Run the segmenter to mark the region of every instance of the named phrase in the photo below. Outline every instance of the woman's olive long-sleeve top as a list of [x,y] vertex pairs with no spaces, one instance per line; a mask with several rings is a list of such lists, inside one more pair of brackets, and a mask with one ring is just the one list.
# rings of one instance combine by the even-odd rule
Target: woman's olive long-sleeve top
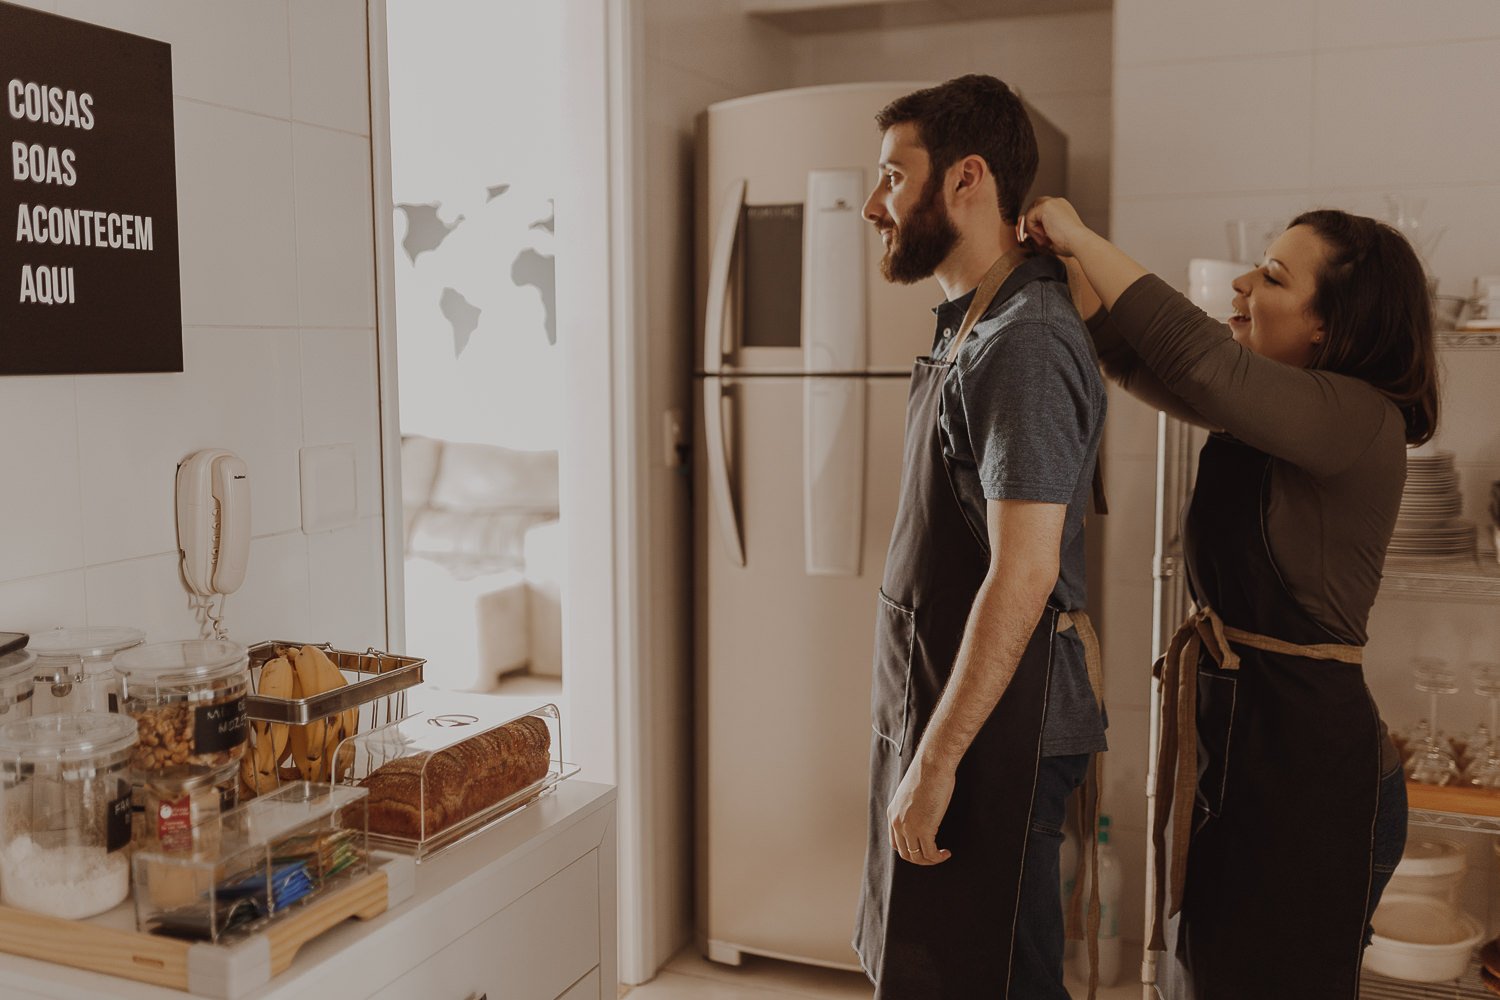
[[1102,310],[1088,321],[1104,371],[1130,393],[1182,420],[1227,433],[1272,457],[1266,530],[1271,556],[1292,596],[1333,641],[1359,645],[1366,643],[1368,618],[1379,589],[1387,547],[1394,528],[1406,474],[1405,424],[1399,409],[1374,387],[1356,378],[1295,367],[1260,356],[1232,339],[1231,333],[1156,276],[1148,274],[1130,285],[1107,314]]

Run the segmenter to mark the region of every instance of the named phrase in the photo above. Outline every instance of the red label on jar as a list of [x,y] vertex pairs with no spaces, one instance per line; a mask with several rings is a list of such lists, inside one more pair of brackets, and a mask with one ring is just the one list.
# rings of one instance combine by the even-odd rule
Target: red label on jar
[[160,800],[157,807],[156,821],[156,838],[163,852],[172,853],[186,853],[192,849],[192,829],[191,796],[186,794],[175,800]]

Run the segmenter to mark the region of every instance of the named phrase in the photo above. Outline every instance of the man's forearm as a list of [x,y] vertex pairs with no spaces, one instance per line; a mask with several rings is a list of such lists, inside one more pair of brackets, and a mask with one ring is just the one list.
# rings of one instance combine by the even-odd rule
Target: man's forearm
[[1000,700],[1013,677],[1057,579],[1056,566],[990,575],[977,593],[953,671],[920,744],[917,757],[927,766],[955,769]]

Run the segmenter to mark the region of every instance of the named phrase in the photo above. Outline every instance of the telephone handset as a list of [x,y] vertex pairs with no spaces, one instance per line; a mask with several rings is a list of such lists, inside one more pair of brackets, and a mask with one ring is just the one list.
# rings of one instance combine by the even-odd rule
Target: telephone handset
[[205,449],[192,454],[178,466],[176,484],[178,537],[183,579],[192,593],[204,598],[232,593],[242,584],[246,570],[250,537],[250,502],[248,470],[244,461],[231,452],[221,449]]

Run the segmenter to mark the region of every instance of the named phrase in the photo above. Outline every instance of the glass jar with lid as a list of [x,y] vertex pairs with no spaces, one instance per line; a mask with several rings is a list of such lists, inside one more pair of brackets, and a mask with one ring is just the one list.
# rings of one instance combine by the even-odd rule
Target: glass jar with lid
[[30,716],[34,685],[34,675],[33,668],[36,657],[30,650],[25,648],[0,655],[0,723]]
[[140,738],[132,764],[138,777],[187,765],[216,769],[243,757],[246,736],[245,699],[251,685],[246,648],[226,640],[191,640],[141,645],[116,655],[114,664],[122,679],[124,711],[136,720]]
[[119,711],[120,683],[112,662],[117,653],[144,644],[145,634],[139,629],[122,626],[87,626],[52,630],[32,635],[28,648],[36,654],[35,674],[36,680],[32,715],[91,711]]
[[153,772],[136,783],[135,796],[139,824],[136,829],[135,846],[139,849],[168,854],[193,854],[217,851],[218,817],[237,805],[239,766],[232,762],[219,768],[188,766]]
[[136,725],[127,716],[104,713],[78,713],[18,719],[0,726],[0,897],[6,905],[58,917],[79,919],[109,910],[127,898],[130,884],[131,796],[129,764],[137,739]]

